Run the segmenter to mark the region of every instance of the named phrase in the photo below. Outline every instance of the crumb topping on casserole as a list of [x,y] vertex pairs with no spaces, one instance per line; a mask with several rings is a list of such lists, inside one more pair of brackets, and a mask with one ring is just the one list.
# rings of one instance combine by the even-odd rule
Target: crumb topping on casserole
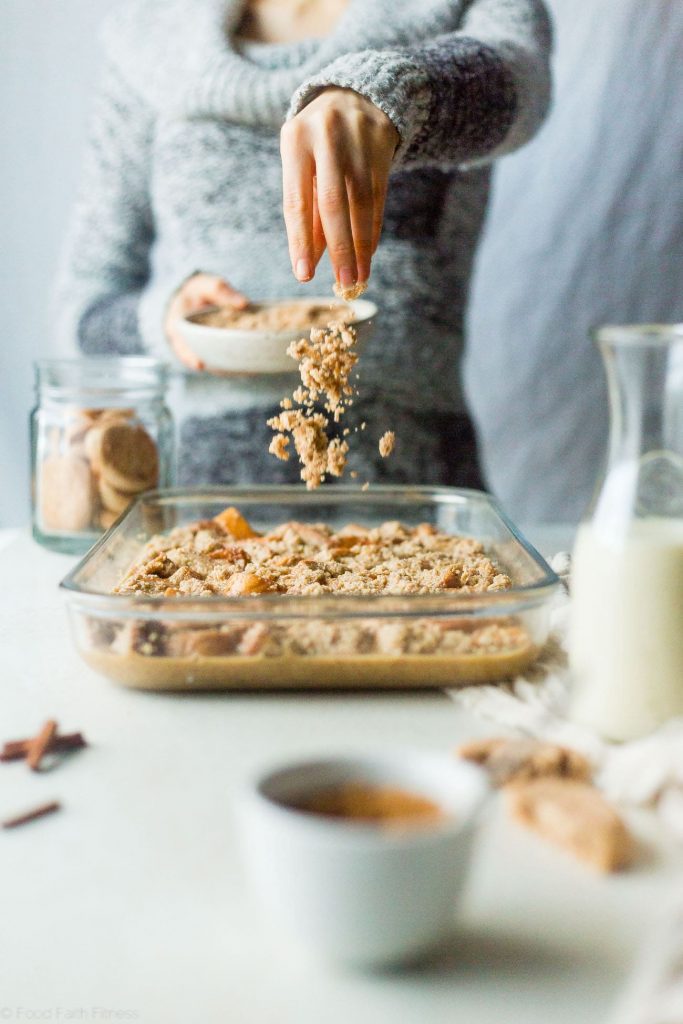
[[283,594],[287,595],[352,594],[360,595],[437,593],[445,590],[480,593],[509,589],[512,580],[487,556],[482,543],[473,538],[444,534],[427,522],[411,528],[397,521],[387,521],[373,528],[351,523],[336,532],[326,525],[287,521],[261,536],[235,508],[229,508],[213,519],[197,521],[152,538],[116,588],[117,593],[175,596]]

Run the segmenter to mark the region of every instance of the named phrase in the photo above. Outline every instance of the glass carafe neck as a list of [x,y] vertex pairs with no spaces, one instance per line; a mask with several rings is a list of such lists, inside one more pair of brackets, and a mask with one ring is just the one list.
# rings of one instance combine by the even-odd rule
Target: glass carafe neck
[[596,339],[601,350],[607,372],[611,420],[608,459],[604,482],[596,500],[593,516],[612,526],[622,526],[631,519],[655,516],[683,518],[683,325],[671,327],[659,326],[607,327],[596,331]]

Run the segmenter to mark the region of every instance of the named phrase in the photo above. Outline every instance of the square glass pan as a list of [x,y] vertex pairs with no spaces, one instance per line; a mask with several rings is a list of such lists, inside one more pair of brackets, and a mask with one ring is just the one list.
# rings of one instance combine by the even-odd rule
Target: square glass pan
[[[365,493],[356,487],[338,485],[310,493],[297,486],[265,486],[156,491],[143,494],[62,582],[76,644],[84,659],[97,671],[127,686],[146,689],[415,688],[452,686],[505,679],[529,666],[548,637],[550,600],[560,586],[557,576],[510,522],[492,498],[483,492],[447,488],[374,486]],[[211,519],[229,505],[235,505],[257,531],[265,532],[289,519],[338,527],[353,522],[372,527],[393,519],[413,527],[426,522],[447,533],[477,537],[500,568],[509,574],[514,584],[506,591],[460,594],[456,591],[402,595],[285,595],[170,597],[111,593],[149,538],[198,519]]]

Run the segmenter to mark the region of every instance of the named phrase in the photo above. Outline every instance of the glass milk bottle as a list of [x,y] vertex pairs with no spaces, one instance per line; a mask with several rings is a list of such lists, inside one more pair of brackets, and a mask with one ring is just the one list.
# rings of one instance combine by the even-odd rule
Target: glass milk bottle
[[625,740],[645,734],[669,718],[683,713],[683,326],[602,327],[595,333],[607,370],[611,415],[611,432],[606,473],[589,518],[579,529],[573,562],[570,661],[575,686],[572,710],[573,719],[589,726],[610,740]]

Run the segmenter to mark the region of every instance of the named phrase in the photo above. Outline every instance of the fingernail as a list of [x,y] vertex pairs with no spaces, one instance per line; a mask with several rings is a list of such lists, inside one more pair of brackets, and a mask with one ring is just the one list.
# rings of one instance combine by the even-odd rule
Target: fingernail
[[339,283],[344,288],[352,287],[356,282],[356,277],[352,270],[347,267],[342,267],[339,272]]
[[299,281],[308,281],[312,275],[312,269],[309,260],[301,258],[297,261],[295,271],[296,276]]

